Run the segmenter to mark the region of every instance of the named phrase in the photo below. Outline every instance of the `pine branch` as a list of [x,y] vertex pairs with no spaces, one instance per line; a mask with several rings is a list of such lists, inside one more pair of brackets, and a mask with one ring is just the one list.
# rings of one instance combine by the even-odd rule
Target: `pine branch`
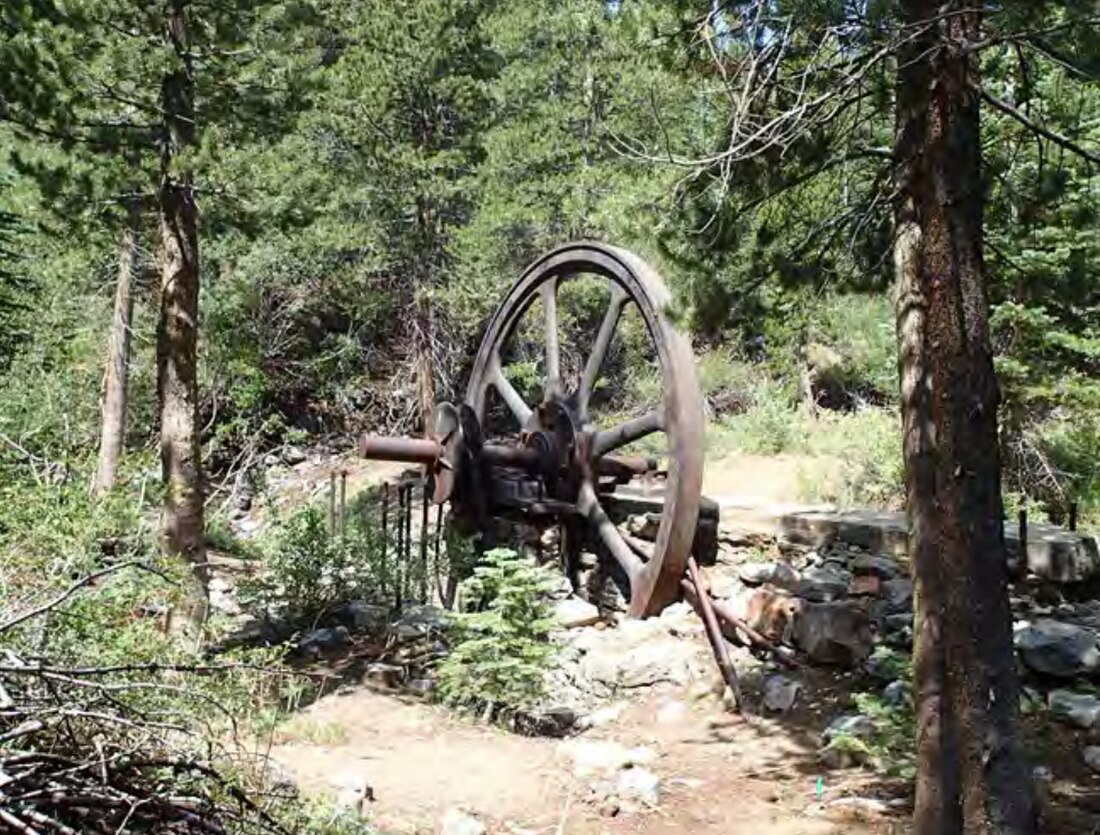
[[983,100],[998,110],[1014,119],[1032,132],[1052,142],[1062,148],[1094,164],[1100,165],[1100,154],[1085,148],[1067,137],[1041,125],[1007,102],[993,95],[979,85],[971,84],[972,88],[978,93]]

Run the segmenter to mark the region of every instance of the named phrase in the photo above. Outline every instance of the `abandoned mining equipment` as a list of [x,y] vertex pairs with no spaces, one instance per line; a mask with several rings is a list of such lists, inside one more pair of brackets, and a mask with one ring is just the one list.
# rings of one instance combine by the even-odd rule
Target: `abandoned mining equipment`
[[[535,261],[511,288],[490,321],[474,361],[463,404],[442,403],[435,410],[433,434],[425,438],[363,437],[360,452],[367,458],[423,464],[434,502],[448,503],[454,524],[492,536],[498,519],[518,519],[537,528],[559,529],[563,569],[575,584],[580,553],[587,550],[616,565],[634,617],[653,616],[684,595],[702,616],[717,661],[740,704],[736,680],[723,636],[764,646],[769,643],[711,596],[697,564],[714,554],[718,507],[701,496],[703,465],[703,406],[690,341],[668,318],[669,292],[657,273],[632,252],[600,243],[582,242],[564,245]],[[594,425],[593,396],[623,316],[632,304],[644,323],[660,375],[660,403],[607,429]],[[606,310],[583,363],[568,386],[563,375],[558,312],[561,287],[579,277],[605,285]],[[506,374],[506,348],[522,318],[538,301],[542,316],[541,402],[529,403]],[[664,459],[629,453],[629,446],[662,433],[665,439]],[[507,428],[488,431],[490,393],[505,409]],[[649,519],[648,531],[629,532],[626,520]]]

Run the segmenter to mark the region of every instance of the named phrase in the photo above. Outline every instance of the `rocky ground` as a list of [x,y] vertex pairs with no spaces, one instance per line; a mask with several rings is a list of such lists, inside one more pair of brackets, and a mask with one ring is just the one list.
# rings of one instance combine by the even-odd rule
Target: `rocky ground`
[[[517,724],[523,735],[459,720],[431,704],[432,665],[445,650],[446,617],[430,606],[412,608],[394,619],[387,609],[354,601],[296,640],[299,661],[337,672],[344,684],[303,710],[266,741],[275,760],[302,789],[329,794],[389,832],[646,833],[682,832],[759,833],[905,832],[911,800],[909,762],[890,744],[912,700],[905,670],[912,643],[912,583],[903,561],[837,540],[818,549],[722,527],[716,564],[705,569],[712,590],[769,640],[788,650],[784,656],[743,645],[732,650],[745,695],[742,715],[732,712],[696,615],[683,603],[646,622],[626,620],[614,585],[592,565],[581,598],[564,583],[553,601],[561,626],[554,638],[560,649],[547,703]],[[1059,585],[1030,576],[1013,583],[1012,603],[1029,743],[1049,832],[1092,832],[1100,823],[1100,653],[1100,605],[1087,587]],[[222,571],[226,599],[232,599],[232,578]],[[322,491],[326,475],[318,470],[311,490]],[[289,468],[317,469],[308,459]]]

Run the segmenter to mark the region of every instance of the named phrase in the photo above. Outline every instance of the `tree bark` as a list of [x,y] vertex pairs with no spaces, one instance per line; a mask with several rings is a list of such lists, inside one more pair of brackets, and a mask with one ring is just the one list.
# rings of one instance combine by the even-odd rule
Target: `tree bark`
[[133,306],[133,280],[136,256],[137,214],[133,211],[120,237],[113,317],[108,343],[108,351],[101,400],[101,432],[97,470],[92,483],[92,495],[99,496],[111,490],[114,485],[125,436]]
[[907,32],[923,32],[899,51],[897,89],[897,145],[899,197],[896,210],[897,315],[907,501],[910,527],[909,553],[916,580],[916,646],[914,667],[917,707],[916,835],[1036,832],[1035,801],[1019,728],[1018,693],[1011,633],[997,429],[999,393],[992,361],[982,248],[983,205],[976,59],[959,46],[980,39],[981,16],[961,0],[904,0],[902,7]]
[[196,205],[190,172],[185,168],[177,173],[173,169],[182,150],[193,140],[195,123],[193,71],[187,46],[186,21],[182,0],[176,0],[169,6],[168,38],[183,66],[164,76],[162,87],[162,108],[165,115],[159,194],[161,261],[161,294],[157,336],[159,409],[162,474],[165,492],[160,524],[160,548],[164,555],[185,560],[193,579],[183,601],[180,627],[199,635],[208,610],[208,573],[204,537],[204,503],[198,423],[197,353],[199,284],[200,280]]

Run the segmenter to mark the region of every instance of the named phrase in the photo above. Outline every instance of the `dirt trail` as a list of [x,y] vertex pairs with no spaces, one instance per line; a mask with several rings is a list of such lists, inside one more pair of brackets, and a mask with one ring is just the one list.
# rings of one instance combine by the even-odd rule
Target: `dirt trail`
[[[694,699],[683,689],[652,690],[628,706],[616,721],[578,737],[650,748],[657,756],[647,767],[662,779],[659,807],[610,815],[591,797],[587,782],[577,779],[566,752],[571,742],[521,736],[459,720],[440,709],[357,688],[345,695],[329,695],[307,709],[304,735],[328,736],[339,741],[325,745],[294,737],[275,746],[272,755],[306,790],[339,795],[358,784],[369,785],[375,801],[364,804],[370,819],[387,832],[432,833],[447,810],[458,806],[482,820],[490,833],[560,833],[564,835],[698,833],[729,835],[828,835],[851,832],[878,835],[902,831],[899,818],[874,815],[871,821],[855,820],[828,802],[845,795],[882,792],[859,772],[822,772],[815,761],[817,734],[758,717],[745,721],[726,712],[716,698]],[[820,800],[817,794],[818,775],[824,776]]]

